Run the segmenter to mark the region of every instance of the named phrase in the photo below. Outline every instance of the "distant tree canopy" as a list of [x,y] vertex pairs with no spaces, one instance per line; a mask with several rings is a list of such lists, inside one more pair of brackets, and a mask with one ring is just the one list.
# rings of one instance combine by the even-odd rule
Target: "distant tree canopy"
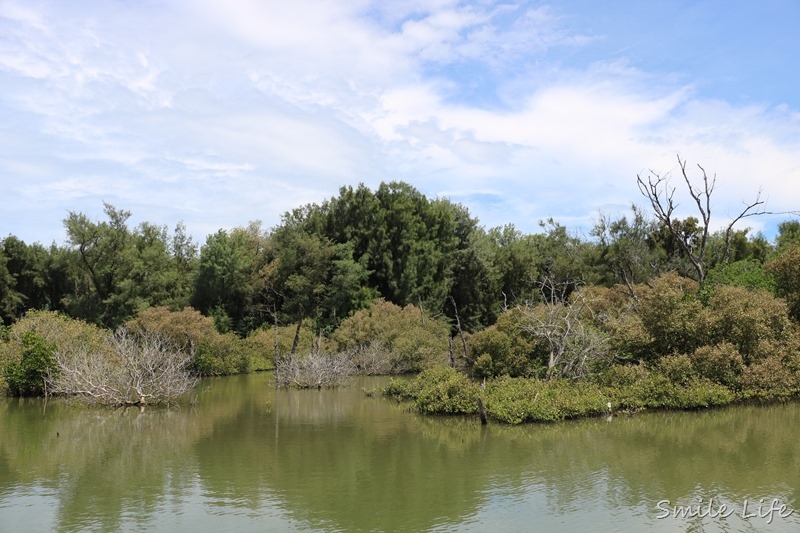
[[[82,213],[70,212],[65,220],[66,246],[27,244],[12,235],[0,241],[0,318],[8,326],[33,309],[57,311],[114,329],[147,308],[162,307],[177,311],[191,306],[212,319],[219,333],[232,332],[244,337],[266,324],[284,326],[311,323],[315,334],[330,334],[345,320],[380,298],[399,307],[414,306],[426,317],[446,319],[455,331],[477,332],[495,323],[502,313],[517,306],[559,300],[565,303],[578,285],[626,286],[630,294],[670,270],[699,281],[698,271],[709,285],[730,284],[767,290],[787,300],[794,311],[798,299],[794,257],[800,242],[800,221],[782,222],[775,247],[762,235],[731,227],[715,233],[696,217],[674,218],[669,196],[659,196],[665,213],[652,217],[634,205],[631,214],[615,218],[601,214],[588,238],[578,237],[553,219],[542,220],[538,233],[525,234],[511,225],[486,229],[463,206],[442,198],[429,199],[406,182],[389,182],[372,190],[364,185],[343,187],[335,197],[286,212],[277,226],[265,231],[259,222],[211,234],[201,246],[194,243],[181,222],[173,230],[147,223],[129,227],[130,212],[104,203],[104,220],[94,221]],[[558,293],[548,293],[546,286],[560,286]]]

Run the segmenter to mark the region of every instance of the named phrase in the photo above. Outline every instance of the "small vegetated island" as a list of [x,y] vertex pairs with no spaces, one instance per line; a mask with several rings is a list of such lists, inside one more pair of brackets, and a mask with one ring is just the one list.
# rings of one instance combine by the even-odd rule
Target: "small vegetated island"
[[[541,232],[525,235],[511,225],[486,229],[463,206],[441,198],[429,199],[404,182],[383,183],[376,189],[343,187],[335,198],[286,212],[278,226],[265,231],[259,222],[209,235],[203,245],[196,245],[181,222],[173,229],[145,223],[129,227],[129,212],[105,204],[106,220],[96,221],[72,211],[65,220],[66,245],[27,244],[10,234],[0,242],[0,386],[8,394],[22,396],[63,396],[111,406],[169,404],[191,395],[199,377],[274,370],[276,385],[309,388],[340,386],[353,374],[416,374],[393,380],[376,394],[403,399],[420,412],[430,414],[475,414],[479,401],[490,419],[514,424],[662,408],[691,409],[748,401],[788,401],[800,395],[800,221],[786,218],[774,243],[741,227],[745,218],[765,214],[759,195],[722,226],[711,219],[715,178],[679,159],[676,173],[636,177],[647,208],[633,206],[629,215],[613,218],[601,213],[589,236],[578,237],[552,219],[540,222]],[[675,214],[681,194],[696,211],[683,219]]]

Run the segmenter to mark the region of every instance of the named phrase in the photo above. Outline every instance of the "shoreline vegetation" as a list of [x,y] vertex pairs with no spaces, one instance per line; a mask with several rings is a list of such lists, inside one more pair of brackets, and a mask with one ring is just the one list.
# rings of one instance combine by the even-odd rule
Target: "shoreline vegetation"
[[315,388],[342,386],[352,374],[411,375],[370,393],[401,400],[422,414],[477,415],[479,400],[490,420],[514,424],[659,409],[696,409],[746,402],[793,401],[800,395],[800,221],[785,220],[774,243],[733,224],[758,213],[758,197],[729,225],[715,231],[710,218],[712,183],[702,171],[703,188],[693,187],[684,161],[678,161],[690,195],[699,208],[698,216],[675,218],[673,196],[664,176],[639,177],[637,184],[653,210],[652,219],[635,205],[630,215],[614,218],[601,214],[589,237],[577,237],[552,220],[541,222],[541,233],[525,235],[510,226],[484,230],[463,206],[441,199],[430,200],[406,183],[383,184],[377,189],[343,187],[338,197],[286,213],[280,225],[265,232],[258,223],[210,235],[202,247],[195,245],[180,223],[174,233],[146,223],[129,229],[128,212],[105,205],[108,220],[97,222],[72,212],[64,222],[69,245],[45,247],[8,236],[0,244],[0,390],[16,396],[65,396],[100,405],[153,405],[174,403],[192,389],[199,377],[274,370],[276,386]]

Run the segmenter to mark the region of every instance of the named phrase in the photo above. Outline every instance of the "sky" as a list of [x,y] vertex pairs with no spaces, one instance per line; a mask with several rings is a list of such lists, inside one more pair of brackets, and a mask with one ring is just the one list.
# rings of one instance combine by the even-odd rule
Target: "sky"
[[[181,221],[201,245],[210,234],[260,220],[265,230],[278,224],[284,211],[337,196],[340,187],[362,183],[374,189],[383,181],[406,181],[430,198],[441,197],[465,205],[486,229],[510,223],[526,233],[538,231],[538,221],[551,218],[584,236],[601,214],[620,217],[634,204],[648,207],[636,184],[637,175],[669,176],[682,217],[696,214],[681,177],[678,156],[693,180],[717,176],[712,199],[712,226],[721,227],[761,193],[765,211],[782,213],[800,210],[800,3],[795,0],[728,1],[639,0],[538,2],[534,1],[378,0],[117,0],[0,0],[0,238],[13,235],[27,242],[66,244],[63,220],[73,211],[104,221],[103,202],[132,212],[130,226],[146,221],[173,229]],[[747,218],[740,225],[774,238],[778,222],[797,217],[778,214]]]

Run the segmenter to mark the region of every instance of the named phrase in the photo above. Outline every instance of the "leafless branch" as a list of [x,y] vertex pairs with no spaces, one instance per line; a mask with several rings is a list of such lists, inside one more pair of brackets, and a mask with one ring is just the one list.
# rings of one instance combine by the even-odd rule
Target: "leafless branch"
[[355,374],[357,369],[352,359],[353,354],[345,352],[334,354],[310,353],[304,356],[292,353],[276,359],[275,379],[278,386],[292,386],[300,388],[312,388],[335,387],[343,385],[349,378]]
[[[716,174],[711,177],[701,165],[697,165],[702,174],[702,186],[694,186],[686,170],[687,162],[677,155],[681,174],[690,195],[696,206],[701,222],[701,232],[699,245],[695,247],[679,230],[674,223],[673,214],[678,205],[674,200],[675,188],[669,186],[668,175],[662,176],[651,170],[646,179],[637,174],[637,185],[642,195],[646,197],[650,203],[656,218],[669,232],[671,237],[678,245],[697,273],[698,281],[703,282],[706,272],[706,254],[712,214],[711,198],[716,186]],[[725,246],[722,260],[727,262],[730,252],[730,243],[734,225],[742,219],[751,216],[770,214],[762,209],[756,209],[765,203],[761,199],[760,189],[755,200],[744,208],[731,222],[725,230]]]
[[77,396],[89,402],[107,405],[138,405],[168,403],[192,389],[197,384],[197,377],[191,373],[190,366],[193,360],[193,354],[179,349],[174,343],[159,335],[149,332],[131,334],[125,328],[110,336],[106,351],[91,351],[83,346],[76,346],[64,351],[55,352],[57,370],[48,377],[48,386],[54,394]]
[[[584,293],[578,288],[567,302],[553,297],[549,301],[545,298],[544,303],[534,306],[527,304],[517,307],[528,322],[522,327],[530,333],[545,340],[549,348],[547,375],[547,379],[558,377],[578,378],[584,376],[590,370],[590,363],[606,356],[607,352],[603,339],[581,321],[581,315],[588,307],[589,302]],[[557,284],[550,277],[541,284],[543,297],[547,291],[552,295],[557,292]]]

